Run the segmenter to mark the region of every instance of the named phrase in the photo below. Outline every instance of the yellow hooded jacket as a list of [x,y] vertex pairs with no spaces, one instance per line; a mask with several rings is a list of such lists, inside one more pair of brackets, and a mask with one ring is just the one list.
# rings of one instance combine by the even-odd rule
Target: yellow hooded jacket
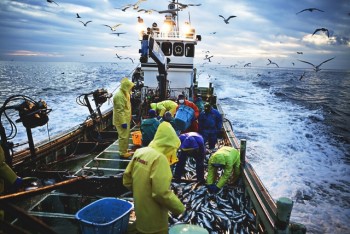
[[123,185],[133,191],[136,217],[137,215],[136,226],[137,230],[143,233],[167,232],[168,226],[168,212],[178,215],[184,212],[185,208],[179,199],[170,189],[172,174],[166,155],[177,150],[180,144],[180,140],[174,142],[168,131],[163,131],[162,125],[165,126],[170,125],[169,128],[173,129],[169,123],[165,122],[160,125],[154,138],[149,147],[141,148],[135,151],[133,158],[128,165],[123,176]]
[[16,173],[6,164],[5,159],[5,155],[3,150],[1,146],[0,147],[0,195],[4,190],[4,183],[6,182],[10,184],[12,184],[16,181],[17,177]]
[[208,168],[207,183],[208,184],[212,184],[215,182],[217,173],[217,168],[212,165],[213,164],[220,164],[224,165],[223,171],[224,169],[224,171],[222,175],[218,181],[216,185],[218,188],[222,188],[225,184],[231,175],[233,170],[234,178],[235,181],[238,177],[240,173],[240,154],[238,150],[232,147],[227,146],[223,146],[209,158]]
[[131,116],[132,113],[130,99],[130,94],[131,90],[135,84],[125,77],[121,80],[121,84],[119,89],[117,93],[114,95],[113,100],[113,125],[115,126],[119,126],[125,123],[130,124]]
[[176,110],[176,109],[178,105],[177,103],[171,100],[166,100],[156,103],[151,103],[150,105],[151,109],[155,110],[160,114],[158,115],[162,117],[166,111],[169,111],[172,115],[174,117]]
[[[149,146],[154,148],[155,147],[159,148],[164,154],[168,160],[169,164],[171,165],[177,162],[178,162],[177,153],[177,149],[181,146],[181,142],[175,131],[173,127],[169,122],[163,121],[158,127],[154,139],[150,142]],[[157,141],[153,140],[157,138]]]

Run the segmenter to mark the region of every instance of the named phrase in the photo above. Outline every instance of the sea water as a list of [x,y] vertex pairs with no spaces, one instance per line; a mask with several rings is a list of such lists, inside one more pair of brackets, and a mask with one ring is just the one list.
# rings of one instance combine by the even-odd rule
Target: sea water
[[[224,110],[226,119],[230,121],[237,137],[247,139],[247,160],[251,163],[264,184],[274,199],[285,197],[291,198],[294,202],[291,221],[305,224],[309,233],[350,233],[350,227],[350,109],[350,71],[322,70],[316,73],[311,70],[304,70],[281,68],[234,68],[227,66],[198,66],[199,84],[212,82]],[[42,140],[73,127],[85,120],[89,115],[88,108],[76,104],[76,99],[80,94],[89,93],[100,88],[104,88],[114,94],[123,76],[129,76],[136,65],[128,63],[123,64],[107,63],[61,63],[13,62],[0,62],[0,106],[12,95],[26,95],[37,101],[41,99],[46,101],[51,111],[48,125],[32,129],[35,142]],[[17,123],[17,134],[11,141],[18,143],[26,140],[26,132],[21,124]],[[7,133],[11,131],[3,114],[1,118]],[[10,117],[15,121],[19,116],[13,111],[8,110]],[[112,102],[106,102],[101,109],[105,110],[112,107]],[[304,78],[299,79],[305,71]]]

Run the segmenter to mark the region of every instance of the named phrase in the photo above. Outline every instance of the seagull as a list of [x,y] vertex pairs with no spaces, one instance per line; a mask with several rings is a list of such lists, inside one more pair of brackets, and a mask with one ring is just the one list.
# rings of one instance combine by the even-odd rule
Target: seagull
[[250,67],[251,65],[251,63],[247,63],[243,66],[246,67]]
[[77,12],[76,14],[76,18],[81,18],[79,14]]
[[295,66],[295,64],[296,63],[292,62],[292,65]]
[[140,24],[144,22],[144,21],[140,16],[136,17],[138,18],[138,23],[140,23]]
[[324,28],[319,28],[317,29],[316,29],[312,35],[312,36],[319,31],[323,31],[325,34],[326,32],[329,39],[329,33],[328,29]]
[[269,63],[267,65],[273,64],[277,66],[279,68],[278,64],[274,62],[273,62],[269,59],[268,58]]
[[157,12],[159,11],[152,9],[146,10],[148,9],[140,9],[136,11],[138,12],[142,12],[143,11],[145,13],[152,14],[154,11]]
[[298,54],[303,54],[303,52],[295,52]]
[[115,46],[116,48],[120,47],[125,48],[126,47],[130,47],[130,45],[125,45],[121,46]]
[[179,5],[179,9],[181,9],[181,10],[186,8],[190,6],[201,6],[201,4],[185,4],[177,2],[170,2],[178,5]]
[[221,15],[218,16],[222,18],[223,18],[225,23],[228,24],[229,24],[229,20],[232,18],[236,17],[238,16],[232,16],[234,15],[227,17],[229,18],[225,19],[226,18]]
[[116,52],[116,56],[118,59],[122,59],[122,56],[119,56]]
[[211,62],[210,58],[214,57],[212,56],[214,55],[210,56],[206,55],[204,59],[205,61],[206,59],[210,62]]
[[84,23],[82,24],[86,27],[88,23],[92,22],[93,21],[88,21],[85,23],[82,21],[78,21],[82,23]]
[[298,14],[302,12],[307,11],[313,12],[311,11],[318,11],[323,12],[325,11],[315,8],[306,8],[308,9],[304,9],[299,12],[295,13]]
[[123,25],[121,24],[117,24],[111,27],[111,26],[104,24],[103,26],[109,27],[112,31],[115,31],[118,26]]
[[213,33],[209,33],[212,34],[216,34],[218,32],[211,32]]
[[313,64],[309,62],[297,59],[300,61],[301,62],[302,62],[312,65],[314,68],[315,72],[317,72],[321,70],[320,67],[321,65],[335,58],[336,57],[334,57],[324,61],[323,62],[316,66]]
[[126,32],[115,32],[110,34],[117,34],[115,35],[120,36],[122,34],[126,34]]
[[134,60],[133,59],[129,57],[125,57],[124,59],[129,59],[133,62],[131,63],[134,63]]
[[47,0],[48,3],[54,3],[58,6],[59,6],[55,1],[51,0]]
[[299,80],[301,80],[304,76],[306,74],[305,70],[301,76],[300,76]]

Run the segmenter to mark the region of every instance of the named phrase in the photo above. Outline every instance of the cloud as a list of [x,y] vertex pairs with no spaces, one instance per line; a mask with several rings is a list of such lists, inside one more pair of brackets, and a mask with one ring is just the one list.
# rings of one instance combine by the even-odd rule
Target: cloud
[[56,53],[49,53],[33,51],[23,50],[16,50],[18,51],[14,51],[5,53],[6,55],[11,56],[25,56],[42,57],[64,57],[60,54]]

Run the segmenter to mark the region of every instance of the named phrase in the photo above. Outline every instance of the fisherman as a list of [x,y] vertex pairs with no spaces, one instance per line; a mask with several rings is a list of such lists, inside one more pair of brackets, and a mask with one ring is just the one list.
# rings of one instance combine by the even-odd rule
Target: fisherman
[[201,94],[200,93],[196,95],[195,104],[198,108],[199,109],[199,113],[201,113],[204,109],[204,102],[203,102]]
[[152,109],[150,109],[148,113],[148,116],[149,118],[142,120],[140,127],[140,130],[142,134],[142,145],[144,146],[148,146],[148,145],[153,139],[158,127],[160,123],[156,117],[156,111]]
[[[207,186],[210,193],[217,193],[227,182],[232,175],[230,181],[233,185],[238,178],[240,173],[240,154],[238,150],[232,147],[227,146],[223,146],[217,151],[209,158],[208,167],[207,182]],[[223,168],[223,173],[219,179],[216,184],[215,178],[217,177],[217,171],[219,168]]]
[[119,148],[120,156],[126,158],[132,156],[132,152],[128,152],[129,139],[130,131],[130,125],[132,113],[131,106],[130,97],[130,93],[133,87],[134,87],[134,83],[129,80],[129,79],[125,77],[121,80],[121,84],[119,89],[116,93],[113,98],[113,124],[116,128],[118,133],[119,144]]
[[186,208],[170,188],[172,177],[172,173],[167,159],[176,157],[176,151],[180,145],[180,141],[170,123],[165,121],[159,125],[153,141],[146,147],[140,148],[135,151],[133,158],[129,163],[123,176],[123,182],[124,186],[133,192],[134,203],[135,207],[136,221],[134,225],[128,227],[128,233],[156,233],[162,234],[168,233],[168,214],[169,210],[175,216],[182,214]]
[[218,135],[221,133],[222,123],[222,118],[221,114],[208,103],[207,102],[204,106],[204,111],[201,112],[198,119],[199,131],[198,131],[203,137],[205,144],[207,141],[209,145],[209,149],[214,149],[217,142]]
[[174,174],[174,179],[179,181],[180,180],[184,170],[186,162],[188,157],[194,157],[196,162],[196,166],[197,182],[204,182],[204,166],[205,150],[205,146],[203,138],[201,135],[195,132],[190,132],[188,133],[184,133],[179,136],[181,143],[180,147],[179,160],[176,166]]
[[156,103],[151,103],[150,105],[151,109],[155,110],[160,118],[163,116],[166,111],[168,111],[174,116],[178,105],[177,104],[177,103],[171,100],[166,100]]
[[[156,136],[160,134],[165,134],[162,132],[166,132],[169,136],[168,137],[172,139],[175,139],[176,143],[178,141],[180,142],[177,134],[174,128],[171,123],[172,118],[173,119],[170,113],[170,112],[167,111],[163,116],[163,120],[158,127],[154,138],[156,138]],[[178,162],[178,158],[176,152],[173,154],[166,154],[167,160],[168,158],[169,165],[173,166],[174,164]],[[156,143],[154,141],[153,139],[149,145],[150,146],[151,146]],[[180,144],[176,147],[178,148],[180,145]]]
[[[3,149],[0,144],[0,194],[2,194],[4,192],[5,188],[5,183],[6,183],[10,184],[13,188],[17,189],[21,187],[23,183],[23,179],[22,178],[17,176],[15,172],[8,166],[5,160],[5,155]],[[3,210],[0,210],[0,220],[3,220],[4,218],[4,214]]]
[[183,94],[179,94],[177,100],[178,104],[179,104],[176,110],[177,111],[181,105],[184,105],[189,107],[193,109],[194,113],[194,116],[192,120],[191,121],[191,126],[183,132],[198,132],[198,125],[197,118],[198,118],[200,113],[198,107],[192,102],[188,100],[187,101],[185,97]]

